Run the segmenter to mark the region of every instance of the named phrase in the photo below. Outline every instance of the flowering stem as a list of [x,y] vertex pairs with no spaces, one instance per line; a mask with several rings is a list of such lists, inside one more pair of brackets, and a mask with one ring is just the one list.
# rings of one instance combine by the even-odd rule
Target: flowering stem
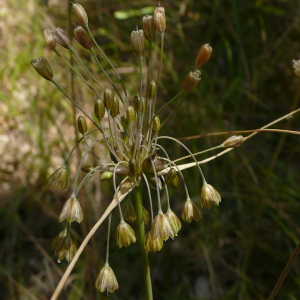
[[145,244],[145,230],[143,217],[143,213],[142,196],[141,185],[136,187],[135,192],[136,213],[137,219],[138,233],[140,248],[142,260],[143,268],[143,274],[146,286],[147,300],[152,300],[153,298],[152,291],[152,287],[150,271],[148,256],[147,249],[146,251]]

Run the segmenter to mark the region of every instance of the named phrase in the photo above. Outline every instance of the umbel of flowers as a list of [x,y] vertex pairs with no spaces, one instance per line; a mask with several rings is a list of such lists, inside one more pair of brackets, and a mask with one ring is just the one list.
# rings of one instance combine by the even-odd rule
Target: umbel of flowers
[[[145,15],[142,20],[142,28],[131,32],[131,43],[140,68],[139,77],[140,77],[139,88],[135,95],[129,95],[118,72],[95,40],[90,30],[85,9],[80,4],[73,4],[73,9],[80,25],[75,27],[74,36],[78,43],[90,52],[100,70],[104,73],[110,85],[106,87],[89,71],[77,54],[71,40],[63,29],[57,28],[53,31],[47,28],[44,32],[46,41],[50,49],[64,61],[95,95],[92,105],[94,110],[93,115],[83,109],[58,83],[46,58],[40,57],[32,60],[31,64],[40,75],[54,84],[78,109],[82,114],[77,121],[78,129],[82,136],[70,153],[63,165],[50,176],[49,183],[54,187],[65,189],[68,183],[67,165],[74,150],[81,142],[85,144],[86,150],[79,165],[74,181],[70,198],[65,203],[59,216],[59,221],[65,223],[65,227],[53,241],[53,250],[59,261],[64,260],[71,261],[76,252],[76,248],[69,231],[72,222],[81,222],[84,216],[77,195],[84,184],[99,172],[102,180],[112,180],[115,196],[124,184],[130,183],[132,189],[136,189],[135,209],[130,199],[120,203],[117,195],[120,222],[115,231],[115,237],[118,248],[127,247],[137,240],[134,229],[128,222],[135,223],[138,230],[138,238],[141,248],[148,299],[152,299],[151,283],[147,251],[155,252],[162,249],[164,241],[175,238],[182,227],[179,217],[172,211],[169,199],[168,188],[178,188],[180,178],[185,190],[186,200],[182,205],[182,220],[188,223],[201,220],[201,213],[198,207],[190,198],[182,171],[187,167],[176,164],[181,159],[172,160],[165,149],[160,145],[160,141],[167,139],[182,146],[199,171],[202,182],[200,201],[201,207],[209,208],[213,205],[219,205],[221,197],[214,187],[207,183],[202,171],[195,157],[183,143],[169,136],[159,136],[160,130],[180,106],[188,94],[198,86],[201,78],[200,67],[210,59],[213,50],[209,44],[204,44],[200,49],[195,60],[195,70],[190,71],[182,80],[178,93],[158,110],[156,106],[161,72],[166,24],[165,9],[160,6],[155,9],[153,15]],[[118,283],[109,262],[110,215],[109,220],[106,257],[106,263],[99,273],[95,287],[102,292],[106,291],[111,292],[118,288]],[[83,75],[60,54],[57,44],[71,52],[86,73]],[[243,141],[243,136],[233,136],[219,146],[197,153],[198,154],[214,149],[238,147]],[[152,67],[152,48],[157,39],[160,49],[159,55],[160,63],[155,73]],[[93,148],[100,144],[106,147],[110,153],[110,159],[105,162],[96,155]],[[174,105],[173,110],[164,120],[160,120],[160,112],[168,105]],[[91,166],[83,163],[88,154],[95,156],[97,165]],[[101,63],[104,59],[114,71],[114,75],[108,76]],[[164,213],[161,203],[161,192],[167,195],[167,208]],[[153,210],[153,200],[151,194],[151,188],[156,191],[157,211]],[[148,67],[147,77],[143,78],[142,66],[146,63]],[[146,187],[148,197],[141,197],[141,185]],[[78,179],[81,171],[87,173],[79,184]],[[94,128],[88,129],[86,118],[90,121]],[[149,224],[149,231],[145,234],[145,224]],[[150,216],[146,207],[150,207]]]

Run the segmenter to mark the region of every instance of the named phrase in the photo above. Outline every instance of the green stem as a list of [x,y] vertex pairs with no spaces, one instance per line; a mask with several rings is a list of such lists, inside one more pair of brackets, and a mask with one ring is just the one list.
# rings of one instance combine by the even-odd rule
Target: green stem
[[147,295],[147,300],[152,300],[153,298],[152,291],[152,287],[150,271],[148,256],[148,253],[145,247],[145,230],[143,217],[143,213],[142,196],[141,185],[136,187],[135,192],[136,213],[137,217],[138,234],[139,238],[140,248],[142,258],[143,270],[143,274],[145,282],[146,289]]

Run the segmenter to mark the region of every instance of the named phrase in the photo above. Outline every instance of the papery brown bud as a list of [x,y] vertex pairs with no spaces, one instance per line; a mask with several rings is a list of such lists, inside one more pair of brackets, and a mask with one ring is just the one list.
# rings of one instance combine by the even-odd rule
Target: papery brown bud
[[134,231],[130,225],[125,222],[120,222],[117,228],[115,233],[115,237],[118,247],[121,248],[124,246],[127,247],[132,243],[136,243],[136,239]]
[[153,241],[154,240],[157,238],[159,238],[163,240],[166,240],[170,238],[170,237],[173,239],[175,235],[174,231],[171,226],[166,215],[165,215],[161,213],[157,215],[153,221],[151,228],[151,233]]
[[136,176],[138,173],[138,168],[137,161],[135,159],[131,159],[129,162],[129,171],[132,176]]
[[221,197],[217,190],[212,186],[209,184],[204,184],[201,191],[201,196],[200,201],[201,207],[211,208],[212,204],[217,205],[221,202]]
[[128,176],[129,174],[129,169],[128,165],[124,165],[123,164],[119,165],[116,169],[116,175],[117,175],[122,178],[124,178]]
[[225,148],[233,148],[238,147],[243,143],[244,139],[242,135],[237,135],[239,136],[233,136],[225,140],[222,144]]
[[101,181],[105,181],[111,179],[113,177],[113,173],[109,171],[104,171],[106,172],[101,173],[100,178]]
[[96,117],[98,120],[102,120],[105,114],[105,109],[104,102],[100,99],[99,99],[95,102],[94,107],[94,113]]
[[133,48],[134,51],[137,56],[142,57],[144,54],[144,34],[143,30],[138,30],[136,31],[132,31],[131,36],[131,41]]
[[121,119],[121,124],[124,130],[126,130],[128,127],[128,119],[124,116],[122,116]]
[[48,180],[48,184],[54,188],[58,188],[58,187],[62,190],[63,190],[67,187],[68,181],[68,171],[66,166],[63,166],[55,171],[49,178]]
[[173,168],[171,168],[167,174],[165,180],[165,184],[169,184],[168,183],[173,181],[177,176],[177,171]]
[[45,29],[44,32],[43,31],[48,47],[52,50],[56,48],[56,42],[53,38],[52,35],[52,31],[49,29]]
[[177,234],[181,228],[181,223],[179,219],[175,213],[171,210],[169,209],[166,214],[166,218],[167,217],[170,224],[175,234],[176,236]]
[[51,81],[53,77],[53,73],[51,68],[46,58],[42,57],[38,57],[37,59],[33,59],[31,62],[31,64],[40,75],[47,80]]
[[67,200],[64,205],[60,215],[59,218],[59,222],[61,222],[65,220],[69,222],[70,223],[76,221],[79,223],[81,223],[83,219],[83,214],[79,201],[73,196]]
[[197,207],[195,203],[189,199],[185,202],[185,204],[182,213],[182,217],[183,221],[190,223],[194,220],[197,221],[199,221],[202,217],[202,215],[200,211]]
[[81,134],[84,135],[87,131],[87,124],[85,118],[81,116],[79,116],[77,120],[78,129]]
[[136,112],[134,108],[135,107],[129,106],[127,109],[127,118],[129,123],[131,123],[135,121],[136,117]]
[[156,89],[156,86],[157,88],[155,80],[151,80],[149,86],[148,91],[148,95],[151,100],[155,95]]
[[84,173],[88,173],[91,172],[94,168],[94,166],[92,165],[82,165],[81,169]]
[[292,63],[293,61],[293,66],[295,74],[300,77],[300,60],[293,60]]
[[212,47],[208,44],[203,44],[199,50],[195,61],[196,65],[196,67],[199,67],[206,63],[210,58],[212,54]]
[[148,41],[153,41],[155,38],[156,28],[154,23],[154,19],[152,15],[145,15],[142,20],[142,24],[145,36]]
[[91,49],[93,48],[93,42],[90,36],[84,28],[80,26],[79,26],[74,29],[74,35],[79,44],[85,48],[90,50]]
[[88,17],[85,10],[82,5],[73,3],[72,7],[77,18],[79,22],[83,25],[87,25],[88,23]]
[[72,48],[72,43],[66,32],[62,29],[60,28],[56,28],[54,32],[52,32],[52,36],[55,41],[60,45],[65,48],[68,49]]
[[181,89],[186,92],[190,92],[194,90],[197,86],[199,83],[201,79],[201,73],[199,70],[195,70],[188,73],[184,79],[182,80],[181,85]]
[[148,252],[150,252],[154,253],[161,250],[163,246],[163,240],[159,238],[159,237],[154,240],[152,238],[151,232],[149,231],[146,236],[145,243],[145,247]]
[[114,101],[114,94],[112,90],[110,89],[106,89],[104,93],[104,104],[107,109],[111,109],[113,107]]
[[110,115],[114,118],[115,117],[119,114],[119,102],[118,98],[114,97],[113,105],[110,111]]
[[153,14],[154,20],[155,25],[158,32],[163,33],[166,29],[166,24],[165,9],[162,7],[156,7]]
[[119,288],[117,280],[113,271],[108,265],[107,263],[101,270],[98,275],[96,281],[95,286],[97,290],[101,292],[105,292],[107,289],[107,292],[113,292],[117,289]]
[[160,119],[158,115],[156,115],[153,120],[153,130],[158,131],[160,129],[160,125],[161,125]]

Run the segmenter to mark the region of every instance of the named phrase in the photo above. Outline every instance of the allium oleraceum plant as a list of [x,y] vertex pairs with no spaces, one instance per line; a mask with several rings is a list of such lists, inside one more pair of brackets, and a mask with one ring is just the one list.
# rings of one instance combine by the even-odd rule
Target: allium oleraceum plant
[[[188,94],[200,84],[201,74],[199,68],[210,59],[213,50],[209,44],[204,44],[200,49],[195,60],[195,68],[183,78],[178,94],[157,110],[156,105],[163,57],[164,37],[166,22],[164,7],[156,7],[153,14],[144,16],[142,20],[142,28],[131,32],[131,41],[134,52],[138,59],[140,68],[140,85],[136,95],[129,96],[118,72],[95,40],[89,28],[88,17],[84,8],[78,4],[73,4],[73,10],[81,26],[75,26],[74,35],[79,44],[89,51],[100,69],[112,85],[105,88],[86,67],[78,56],[70,39],[63,29],[58,28],[53,31],[46,29],[44,35],[49,48],[65,62],[95,95],[94,102],[94,116],[87,112],[59,85],[46,58],[42,57],[32,60],[31,64],[41,76],[53,83],[83,114],[77,120],[78,130],[83,135],[74,147],[63,165],[50,176],[49,183],[54,187],[65,189],[68,183],[67,165],[74,150],[82,141],[86,146],[86,151],[82,158],[74,180],[71,196],[65,203],[59,216],[59,221],[65,223],[65,227],[54,240],[52,246],[58,261],[65,260],[71,263],[51,299],[56,299],[80,254],[95,231],[107,216],[109,221],[105,264],[100,271],[96,281],[96,288],[100,291],[114,292],[119,286],[115,275],[109,264],[109,244],[111,217],[112,210],[118,205],[120,222],[115,231],[116,244],[120,248],[129,246],[139,240],[147,297],[147,299],[153,299],[152,292],[148,253],[161,250],[165,241],[176,237],[181,228],[181,221],[171,208],[169,200],[168,188],[178,188],[180,178],[185,190],[186,197],[181,216],[183,221],[189,222],[201,220],[201,213],[196,203],[191,201],[182,170],[194,166],[198,168],[202,182],[200,194],[200,206],[208,208],[221,202],[221,197],[217,190],[207,182],[195,156],[199,154],[213,149],[238,147],[244,142],[243,136],[232,136],[220,145],[194,154],[180,141],[168,136],[159,136],[160,130],[179,107]],[[114,187],[114,197],[108,208],[86,237],[78,250],[72,240],[69,230],[72,222],[81,222],[84,216],[77,195],[84,184],[95,175],[100,173],[101,180],[112,180]],[[191,164],[177,165],[181,159],[171,160],[166,150],[160,145],[160,141],[167,139],[182,146],[192,160]],[[57,44],[69,50],[87,73],[83,75],[65,60],[56,48]],[[159,36],[160,62],[154,79],[149,75],[154,73],[151,69],[153,44]],[[111,160],[104,162],[92,150],[99,143],[109,150]],[[175,103],[175,107],[166,119],[160,121],[159,114],[166,106]],[[135,209],[131,202],[119,203],[134,189],[135,191]],[[109,76],[101,65],[101,60],[106,60],[114,71],[114,76]],[[89,153],[97,159],[98,165],[92,166],[83,164]],[[161,193],[166,193],[167,209],[163,211],[161,203]],[[143,77],[142,67],[146,56],[148,70],[145,81]],[[80,170],[87,174],[78,184]],[[85,79],[87,74],[94,81],[94,87]],[[151,187],[156,191],[156,200],[151,198]],[[87,125],[86,118],[93,124],[94,128],[89,130]],[[153,212],[153,201],[157,201],[158,211]],[[137,237],[134,229],[127,222],[136,223]],[[146,201],[150,203],[150,215],[145,207]],[[147,196],[142,194],[142,186],[146,186]],[[95,131],[99,131],[96,140],[91,140],[94,135]],[[145,233],[145,225],[149,222],[149,229]],[[117,78],[120,85],[115,84],[113,77]],[[94,50],[99,51],[99,58]],[[108,120],[108,127],[103,127]]]

